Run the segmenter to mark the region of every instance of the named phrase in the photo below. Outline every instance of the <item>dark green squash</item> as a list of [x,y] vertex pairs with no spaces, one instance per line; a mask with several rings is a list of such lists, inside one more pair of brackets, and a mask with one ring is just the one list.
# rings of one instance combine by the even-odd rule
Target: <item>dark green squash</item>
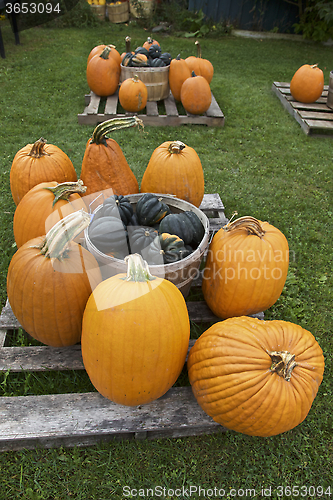
[[194,235],[193,227],[191,223],[189,218],[185,216],[181,213],[172,213],[163,218],[160,224],[159,231],[160,234],[167,233],[179,236],[183,240],[185,244],[189,244],[192,242]]
[[165,52],[161,54],[160,59],[164,62],[166,66],[170,65],[172,58],[172,57],[170,53]]
[[143,47],[139,46],[141,47],[137,47],[135,51],[135,54],[144,54],[147,58],[149,57],[149,53],[147,49]]
[[193,231],[193,238],[190,244],[195,247],[199,245],[203,238],[205,234],[205,229],[201,221],[195,212],[191,211],[185,211],[181,213],[181,217],[185,217],[185,220],[189,218]]
[[89,239],[94,246],[103,253],[107,254],[120,253],[125,255],[129,254],[129,250],[127,240],[127,231],[121,219],[111,216],[106,216],[93,219],[88,228]]
[[134,227],[136,226],[128,226],[127,231],[128,229],[128,234],[129,242],[131,253],[141,253],[143,249],[150,245],[158,234],[158,231],[157,231],[151,227],[140,226]]
[[131,52],[127,52],[129,53],[126,53],[122,60],[122,65],[126,67],[131,65],[131,61],[133,54]]
[[162,202],[162,198],[158,198],[155,194],[149,193],[144,193],[138,201],[136,207],[136,212],[140,225],[145,226],[151,226],[157,223],[165,217],[169,212],[169,208],[166,204]]
[[168,264],[176,262],[183,259],[189,255],[189,251],[185,247],[184,242],[178,236],[164,233],[157,236],[149,246],[142,250],[142,255],[145,260],[151,265],[157,265]]
[[132,205],[128,198],[122,195],[112,195],[105,200],[100,211],[102,216],[111,216],[119,218],[119,216],[126,227],[129,223],[134,213]]
[[149,57],[154,58],[159,58],[161,54],[161,47],[159,45],[155,44],[154,44],[150,46],[148,51],[149,53]]
[[164,61],[162,59],[158,58],[149,58],[149,65],[152,67],[165,67],[166,65]]

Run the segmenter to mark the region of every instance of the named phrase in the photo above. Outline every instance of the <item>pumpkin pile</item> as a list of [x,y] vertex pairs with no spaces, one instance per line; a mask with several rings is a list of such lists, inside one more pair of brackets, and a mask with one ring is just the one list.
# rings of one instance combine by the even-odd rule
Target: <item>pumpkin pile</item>
[[162,67],[169,66],[172,59],[171,53],[166,52],[162,52],[162,50],[159,42],[150,37],[144,42],[142,46],[137,47],[133,53],[130,49],[130,39],[128,36],[125,41],[126,41],[126,52],[122,56],[122,65],[126,67]]

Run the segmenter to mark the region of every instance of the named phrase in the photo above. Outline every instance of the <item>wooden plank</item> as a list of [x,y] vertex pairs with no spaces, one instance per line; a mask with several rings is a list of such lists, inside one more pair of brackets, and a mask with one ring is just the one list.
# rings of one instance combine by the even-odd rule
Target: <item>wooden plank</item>
[[316,120],[333,120],[333,113],[330,114],[326,112],[321,112],[304,110],[298,110],[299,115],[301,116],[303,120],[311,119]]
[[169,96],[164,102],[165,107],[167,115],[169,116],[173,116],[178,117],[179,115],[174,97],[170,91],[170,95]]
[[171,388],[164,396],[149,404],[133,407],[127,407],[113,403],[96,392],[79,394],[70,394],[12,397],[0,397],[0,451],[31,449],[40,446],[47,448],[63,446],[67,447],[92,445],[102,441],[106,441],[116,438],[140,437],[141,433],[150,440],[159,437],[169,437],[192,436],[205,433],[222,432],[226,430],[203,412],[196,401],[189,386],[179,388]]
[[90,100],[89,104],[85,110],[84,109],[84,113],[89,114],[87,115],[93,114],[97,114],[100,102],[100,97],[95,94],[96,93],[91,92]]
[[149,116],[159,116],[157,104],[157,102],[153,101],[148,101],[146,105],[147,118]]
[[105,110],[105,114],[107,115],[116,116],[117,114],[118,94],[118,90],[114,95],[110,96],[107,97],[106,101]]
[[212,92],[212,100],[209,108],[206,113],[207,116],[215,118],[224,118],[224,115],[219,106]]
[[290,103],[293,108],[297,110],[308,110],[325,111],[329,113],[333,112],[332,111],[325,103],[319,103],[318,101],[314,103],[308,103],[308,104],[297,102],[299,101],[292,101]]
[[305,122],[311,130],[312,131],[320,130],[324,131],[333,132],[333,123],[332,121],[318,120],[305,120]]
[[59,348],[44,346],[12,347],[8,347],[0,348],[0,371],[7,371],[9,368],[11,372],[32,371],[67,370],[80,370],[84,369],[80,345],[74,345],[74,346]]

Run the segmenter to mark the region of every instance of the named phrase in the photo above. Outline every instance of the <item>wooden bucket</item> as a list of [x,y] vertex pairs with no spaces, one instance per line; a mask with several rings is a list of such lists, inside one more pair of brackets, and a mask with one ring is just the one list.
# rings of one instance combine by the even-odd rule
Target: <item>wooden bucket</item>
[[[185,298],[190,290],[193,279],[198,277],[200,264],[209,242],[209,221],[206,215],[199,209],[193,205],[185,201],[169,195],[161,194],[157,194],[162,201],[168,205],[173,213],[178,213],[187,210],[193,211],[200,218],[205,230],[204,236],[198,247],[192,253],[182,260],[163,265],[149,265],[151,274],[168,280],[175,284]],[[117,259],[100,252],[92,243],[89,237],[87,228],[84,233],[85,239],[85,244],[88,250],[94,255],[100,266],[103,279],[107,278],[120,273],[126,273],[127,269],[127,265],[124,260]],[[143,193],[125,196],[131,201],[135,211],[136,204]],[[99,205],[94,211],[95,214],[101,209],[102,205]]]
[[150,17],[153,13],[155,4],[155,0],[130,0],[130,12],[133,17],[138,18],[146,18]]
[[108,3],[107,5],[107,9],[109,20],[112,23],[120,23],[127,22],[129,19],[129,6],[127,1],[119,4],[112,3]]
[[170,91],[169,84],[169,66],[152,68],[153,67],[128,67],[121,65],[120,83],[129,78],[133,78],[136,74],[140,80],[144,82],[147,88],[148,94],[148,101],[157,101],[166,99],[169,95]]
[[333,109],[333,71],[330,72],[329,84],[327,100],[327,106]]
[[105,20],[106,14],[106,5],[98,5],[92,4],[91,7],[93,11],[101,20]]

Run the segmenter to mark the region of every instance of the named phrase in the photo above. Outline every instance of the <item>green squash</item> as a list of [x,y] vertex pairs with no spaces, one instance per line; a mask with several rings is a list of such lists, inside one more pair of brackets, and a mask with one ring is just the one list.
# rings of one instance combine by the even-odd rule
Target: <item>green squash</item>
[[163,203],[161,198],[158,198],[155,194],[149,193],[144,193],[138,201],[136,207],[136,214],[138,218],[140,225],[145,226],[152,226],[157,223],[165,217],[169,212],[169,208],[167,204]]
[[160,224],[159,229],[159,234],[166,233],[176,235],[184,241],[185,245],[191,243],[194,237],[194,232],[193,227],[188,217],[185,216],[181,213],[174,213],[168,215],[164,217]]
[[184,242],[178,236],[164,233],[157,236],[150,245],[143,249],[141,253],[144,259],[151,265],[156,265],[169,264],[181,260],[189,255],[189,251],[185,247]]
[[127,240],[127,231],[122,221],[118,217],[108,216],[104,216],[96,219],[94,218],[88,227],[88,233],[90,241],[97,249],[106,254],[114,254],[114,253],[126,255],[130,253],[129,250]]
[[101,212],[100,216],[111,216],[115,217],[120,218],[125,226],[127,226],[131,220],[134,212],[133,207],[131,203],[128,198],[122,195],[112,195],[106,199],[103,203],[102,207],[99,212]]
[[158,234],[156,230],[151,227],[137,226],[138,227],[132,226],[127,226],[130,247],[131,253],[141,253],[143,249],[150,245]]

